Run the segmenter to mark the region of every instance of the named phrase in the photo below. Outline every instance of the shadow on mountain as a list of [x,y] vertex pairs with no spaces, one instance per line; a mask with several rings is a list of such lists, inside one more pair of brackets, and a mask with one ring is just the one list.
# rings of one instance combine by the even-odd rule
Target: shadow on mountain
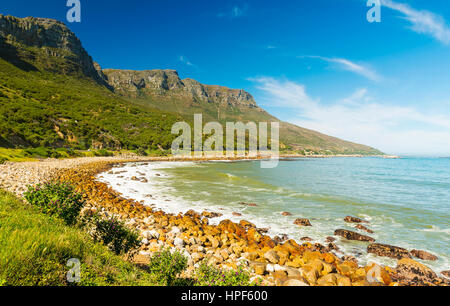
[[38,69],[33,65],[25,61],[18,56],[18,49],[14,46],[10,44],[7,43],[4,38],[0,36],[0,58],[1,58],[17,67],[18,68],[22,70],[27,72],[32,71],[37,71]]

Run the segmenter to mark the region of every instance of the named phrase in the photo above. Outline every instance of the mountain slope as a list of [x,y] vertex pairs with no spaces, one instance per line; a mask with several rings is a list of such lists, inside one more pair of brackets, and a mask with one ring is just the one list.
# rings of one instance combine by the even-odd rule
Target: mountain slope
[[[278,120],[259,107],[252,96],[246,91],[211,85],[204,85],[192,79],[181,79],[175,70],[158,70],[138,71],[101,69],[87,53],[76,36],[62,23],[55,20],[29,17],[21,18],[0,15],[0,146],[16,147],[39,146],[90,148],[132,149],[141,148],[169,148],[174,136],[170,132],[173,123],[182,120],[191,122],[194,113],[202,113],[205,121],[242,121],[269,122]],[[382,154],[373,148],[345,141],[282,122],[280,131],[281,147],[287,150],[301,152],[361,154]]]

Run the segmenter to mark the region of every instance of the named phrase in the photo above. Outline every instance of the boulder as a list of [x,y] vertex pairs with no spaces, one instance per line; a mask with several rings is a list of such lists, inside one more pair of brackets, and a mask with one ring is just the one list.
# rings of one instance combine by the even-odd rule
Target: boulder
[[434,271],[422,264],[412,259],[408,258],[404,258],[399,260],[397,266],[395,270],[397,274],[396,277],[399,281],[407,285],[416,285],[420,286],[429,285],[432,281],[437,279],[437,275]]
[[359,229],[371,234],[375,233],[370,229],[360,224],[358,224],[354,227],[357,229]]
[[376,240],[373,238],[368,236],[362,235],[358,233],[351,231],[343,229],[337,229],[334,234],[345,238],[349,240],[353,240],[369,242],[373,242]]
[[178,237],[176,238],[175,238],[173,243],[175,247],[183,247],[185,243],[184,240]]
[[415,257],[424,260],[434,261],[438,260],[438,257],[428,252],[421,250],[414,250],[410,251],[410,254]]
[[299,239],[302,241],[309,241],[309,242],[314,240],[308,237],[303,237]]
[[301,226],[312,226],[309,220],[305,218],[299,218],[294,221],[294,224]]
[[346,216],[344,219],[345,222],[350,223],[368,223],[368,222],[359,218],[351,216]]
[[284,216],[292,216],[292,213],[288,212],[282,212],[281,214]]
[[411,254],[407,250],[403,248],[385,244],[374,243],[369,245],[367,248],[367,252],[375,254],[379,256],[394,258],[398,259],[407,258],[411,258]]
[[276,251],[272,250],[270,250],[264,254],[264,258],[271,263],[273,263],[275,264],[279,262],[280,258]]
[[448,278],[450,278],[450,270],[445,270],[447,271],[442,271],[441,274]]
[[282,236],[276,236],[272,239],[277,243],[280,244],[288,240],[289,239],[288,235],[284,234],[280,235]]

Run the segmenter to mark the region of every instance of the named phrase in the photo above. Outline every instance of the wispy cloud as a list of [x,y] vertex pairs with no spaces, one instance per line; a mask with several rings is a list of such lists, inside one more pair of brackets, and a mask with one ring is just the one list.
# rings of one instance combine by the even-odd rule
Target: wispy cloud
[[400,154],[412,153],[421,154],[450,154],[450,117],[435,113],[426,113],[413,107],[388,105],[375,102],[366,88],[360,88],[348,96],[331,103],[323,103],[320,99],[309,96],[304,85],[296,82],[268,77],[261,77],[252,79],[260,93],[259,97],[264,106],[279,107],[285,115],[282,119],[300,126],[315,130],[344,139],[373,146],[387,153]]
[[184,56],[179,56],[178,60],[188,66],[194,67],[198,67],[192,63]]
[[232,9],[228,11],[219,13],[217,16],[221,18],[227,17],[232,19],[237,18],[244,16],[247,10],[248,6],[245,4],[244,6],[240,7],[241,6],[236,6],[232,7]]
[[445,44],[450,44],[450,29],[447,25],[443,17],[426,10],[418,10],[413,8],[408,4],[396,2],[391,0],[382,0],[381,3],[386,7],[399,12],[403,14],[403,18],[407,20],[411,23],[411,30],[412,30],[418,33],[430,35]]
[[333,64],[335,64],[341,69],[355,73],[375,82],[381,81],[383,79],[381,75],[378,74],[375,70],[371,68],[366,65],[356,63],[350,60],[342,58],[317,56],[298,56],[298,58],[310,58],[317,59]]

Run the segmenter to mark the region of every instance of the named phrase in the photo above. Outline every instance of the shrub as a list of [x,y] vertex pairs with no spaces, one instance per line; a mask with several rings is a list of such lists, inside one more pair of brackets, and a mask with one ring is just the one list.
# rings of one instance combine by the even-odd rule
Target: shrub
[[5,163],[7,160],[8,159],[4,157],[0,157],[0,165]]
[[120,221],[113,217],[106,219],[100,219],[97,215],[93,219],[94,227],[92,235],[93,235],[95,241],[101,241],[105,245],[112,251],[117,254],[127,254],[131,257],[135,256],[135,252],[140,245],[139,237],[138,233],[134,231],[129,229]]
[[64,220],[69,225],[75,224],[78,216],[85,203],[81,194],[75,192],[71,186],[64,183],[48,183],[43,185],[40,184],[35,187],[29,186],[27,191],[24,195],[26,200],[32,205],[38,208],[42,212],[49,215],[56,216]]
[[142,148],[138,148],[136,152],[138,154],[136,155],[142,156],[146,156],[148,155],[146,151],[144,151],[146,150]]
[[162,285],[166,285],[171,286],[177,284],[177,276],[183,271],[187,268],[187,258],[178,251],[171,253],[169,249],[164,249],[154,254],[150,260],[149,267],[149,271],[155,275],[158,282]]
[[195,272],[195,285],[198,286],[253,286],[258,285],[250,281],[250,274],[240,265],[236,271],[232,269],[227,271],[224,271],[217,268],[209,265],[204,261],[200,266]]
[[94,151],[94,155],[100,157],[107,157],[115,155],[113,153],[109,151],[104,149],[101,149],[99,150]]

